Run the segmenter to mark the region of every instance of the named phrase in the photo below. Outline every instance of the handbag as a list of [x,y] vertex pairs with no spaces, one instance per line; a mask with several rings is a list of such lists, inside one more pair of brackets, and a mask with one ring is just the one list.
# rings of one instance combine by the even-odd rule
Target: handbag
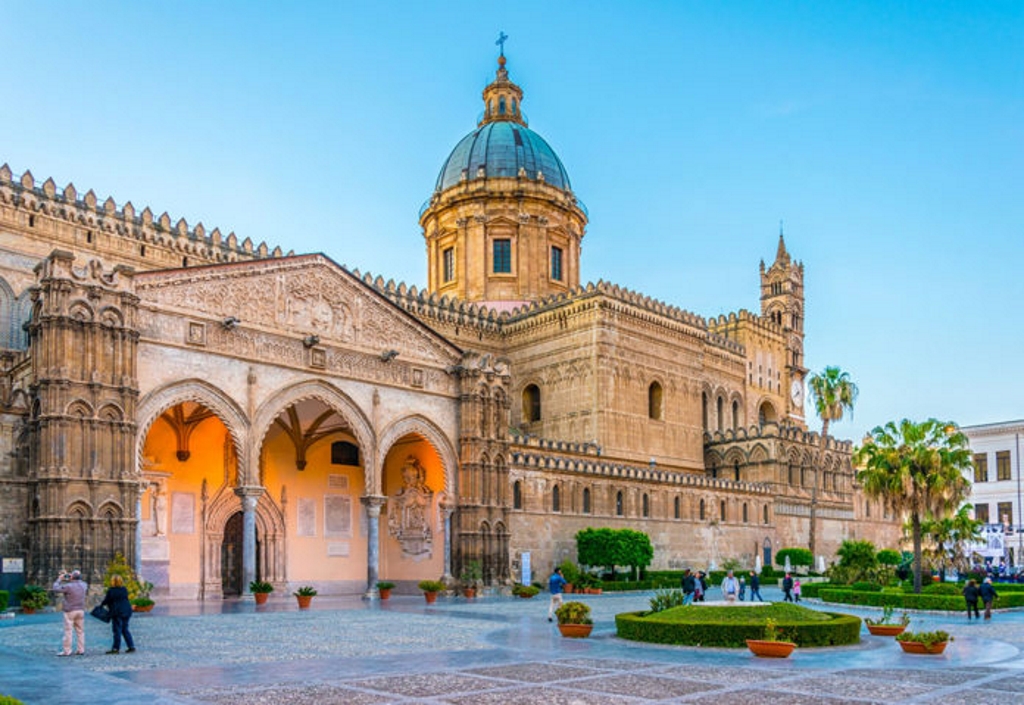
[[105,623],[109,623],[111,620],[111,614],[108,608],[103,605],[97,605],[90,611],[90,615]]

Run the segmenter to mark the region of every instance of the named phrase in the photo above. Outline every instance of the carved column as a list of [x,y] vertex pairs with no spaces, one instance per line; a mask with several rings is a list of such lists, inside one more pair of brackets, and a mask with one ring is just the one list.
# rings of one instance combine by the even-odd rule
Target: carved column
[[452,578],[452,515],[456,506],[446,498],[441,505],[444,529],[444,559],[443,580],[447,582]]
[[242,588],[242,596],[251,598],[249,584],[256,579],[256,508],[259,498],[264,491],[262,487],[250,487],[236,487],[235,492],[241,499],[243,514]]
[[364,599],[374,599],[377,595],[376,586],[379,576],[380,543],[379,536],[379,520],[381,509],[387,499],[383,496],[370,495],[360,498],[366,509],[368,523],[367,530],[367,578],[368,582],[367,589],[364,595]]

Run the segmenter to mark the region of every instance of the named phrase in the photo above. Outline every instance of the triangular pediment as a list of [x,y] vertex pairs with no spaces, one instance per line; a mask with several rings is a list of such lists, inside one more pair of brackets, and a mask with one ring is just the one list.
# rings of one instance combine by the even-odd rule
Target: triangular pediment
[[461,357],[461,350],[324,255],[316,254],[201,267],[140,273],[136,277],[136,291],[142,306],[152,305],[162,309],[175,309],[186,315],[211,318],[219,322],[235,319],[237,326],[290,337],[317,336],[320,345],[345,347],[376,355],[397,350],[403,361],[415,360],[425,364],[444,365],[457,363]]

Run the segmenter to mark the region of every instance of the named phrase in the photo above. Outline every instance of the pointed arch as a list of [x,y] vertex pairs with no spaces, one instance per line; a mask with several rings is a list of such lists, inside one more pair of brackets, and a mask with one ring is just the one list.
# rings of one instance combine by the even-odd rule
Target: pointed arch
[[139,422],[136,438],[136,473],[141,471],[145,441],[152,425],[164,411],[178,404],[188,401],[202,405],[210,410],[223,424],[232,440],[237,455],[240,477],[247,471],[249,458],[247,445],[249,422],[241,408],[232,398],[218,388],[202,380],[190,379],[169,384],[150,392],[140,400],[137,415]]
[[450,496],[456,496],[455,474],[458,467],[458,457],[453,445],[437,425],[425,417],[416,415],[398,420],[381,431],[379,443],[380,453],[372,472],[367,473],[367,489],[373,488],[375,494],[382,494],[380,463],[386,458],[392,446],[401,438],[407,435],[420,435],[434,449],[441,461],[445,479],[445,492]]

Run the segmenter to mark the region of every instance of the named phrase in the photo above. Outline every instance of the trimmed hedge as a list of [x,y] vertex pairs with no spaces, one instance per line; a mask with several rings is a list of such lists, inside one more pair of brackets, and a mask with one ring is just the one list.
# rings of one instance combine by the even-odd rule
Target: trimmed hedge
[[[681,645],[736,648],[745,646],[746,639],[763,639],[768,608],[709,607],[691,605],[654,613],[644,611],[616,614],[617,635],[622,638],[641,642]],[[832,646],[860,643],[861,618],[839,613],[820,613],[830,617],[819,621],[793,621],[789,619],[779,619],[778,624],[781,639],[792,641],[801,647]],[[682,616],[688,614],[706,613],[710,610],[730,610],[734,612],[739,609],[749,614],[749,621],[687,621]]]
[[[961,595],[921,594],[905,593],[901,594],[857,591],[829,586],[820,591],[820,598],[825,602],[879,607],[890,606],[899,609],[911,609],[959,612],[965,609],[965,601]],[[994,608],[1008,608],[1024,606],[1024,593],[1000,594],[993,603]]]

